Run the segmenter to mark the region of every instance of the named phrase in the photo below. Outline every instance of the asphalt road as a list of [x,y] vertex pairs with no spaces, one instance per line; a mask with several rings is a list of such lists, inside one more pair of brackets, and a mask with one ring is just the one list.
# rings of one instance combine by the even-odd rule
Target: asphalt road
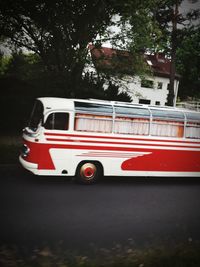
[[116,244],[126,244],[130,242],[136,246],[141,246],[159,242],[193,242],[200,239],[200,179],[182,178],[119,178],[119,177],[103,179],[97,184],[91,186],[77,185],[70,178],[56,177],[40,177],[24,174],[18,166],[11,166],[0,166],[0,245],[13,245],[31,247],[55,244],[62,241],[68,250],[88,249],[92,246],[103,248],[110,248]]

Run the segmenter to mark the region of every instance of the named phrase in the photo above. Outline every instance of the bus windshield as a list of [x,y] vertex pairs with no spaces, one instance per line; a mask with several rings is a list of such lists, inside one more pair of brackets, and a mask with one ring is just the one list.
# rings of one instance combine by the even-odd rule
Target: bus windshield
[[42,103],[38,100],[36,100],[36,101],[33,108],[30,119],[28,127],[33,131],[36,131],[39,125],[39,124],[43,122],[43,111],[44,109]]

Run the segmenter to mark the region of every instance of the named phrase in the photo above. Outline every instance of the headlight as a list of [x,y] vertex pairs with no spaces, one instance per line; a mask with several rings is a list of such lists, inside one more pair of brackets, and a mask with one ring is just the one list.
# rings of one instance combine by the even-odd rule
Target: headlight
[[24,158],[27,157],[30,151],[30,148],[25,144],[24,144],[21,149],[20,151],[23,158],[24,156]]

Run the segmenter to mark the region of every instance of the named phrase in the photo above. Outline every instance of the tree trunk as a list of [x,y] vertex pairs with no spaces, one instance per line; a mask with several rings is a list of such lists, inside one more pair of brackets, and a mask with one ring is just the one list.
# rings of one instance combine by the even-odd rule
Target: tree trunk
[[179,11],[178,10],[178,1],[176,1],[174,12],[172,16],[172,25],[171,42],[171,57],[170,74],[170,81],[168,89],[169,90],[168,99],[168,106],[174,106],[175,104],[174,98],[175,96],[174,90],[175,74],[176,71],[175,66],[176,55],[177,41],[177,23]]

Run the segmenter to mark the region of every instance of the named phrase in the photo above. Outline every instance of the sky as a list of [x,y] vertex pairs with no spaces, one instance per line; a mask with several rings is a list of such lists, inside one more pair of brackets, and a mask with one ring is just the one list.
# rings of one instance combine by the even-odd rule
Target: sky
[[183,11],[187,11],[191,9],[196,9],[200,8],[200,0],[184,0],[181,6],[181,8]]

